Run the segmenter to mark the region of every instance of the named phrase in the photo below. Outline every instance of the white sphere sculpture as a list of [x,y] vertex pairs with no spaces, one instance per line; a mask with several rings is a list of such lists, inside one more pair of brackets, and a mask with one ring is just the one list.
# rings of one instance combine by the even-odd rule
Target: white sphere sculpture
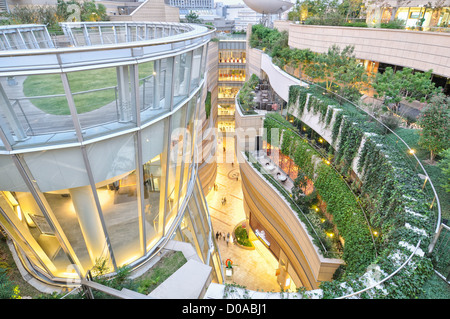
[[294,4],[289,1],[281,0],[243,0],[246,5],[253,10],[259,13],[264,14],[278,14],[283,12],[291,8]]

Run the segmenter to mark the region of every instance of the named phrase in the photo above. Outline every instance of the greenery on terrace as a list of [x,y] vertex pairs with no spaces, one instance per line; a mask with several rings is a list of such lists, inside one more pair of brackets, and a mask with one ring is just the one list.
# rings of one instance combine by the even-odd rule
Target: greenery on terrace
[[[299,86],[290,86],[288,111],[296,113],[299,118],[306,111],[320,115],[320,122],[331,130],[333,147],[330,152],[329,159],[358,196],[358,200],[368,214],[370,228],[376,231],[377,236],[376,245],[378,257],[366,261],[374,267],[379,267],[384,274],[390,274],[400,266],[399,258],[405,260],[412,250],[405,247],[413,247],[421,240],[421,250],[426,251],[434,234],[436,218],[436,208],[429,184],[425,184],[418,176],[421,171],[408,149],[399,139],[373,118],[349,101],[333,94],[333,91],[341,93],[342,87],[328,91],[324,87],[329,87],[324,78],[316,79],[312,75],[309,80],[317,80],[323,87],[311,83],[309,89]],[[422,95],[413,97],[428,102],[428,106],[418,119],[421,129],[415,130],[398,127],[398,123],[383,121],[402,136],[411,147],[415,147],[416,153],[430,175],[439,194],[445,194],[440,201],[443,205],[442,212],[448,216],[448,195],[444,189],[448,179],[448,161],[445,150],[450,146],[450,137],[448,127],[450,117],[447,98],[438,92],[425,72],[418,76],[413,76],[408,80],[419,88],[424,88]],[[250,44],[267,52],[282,69],[288,64],[295,65],[307,73],[311,64],[321,63],[323,54],[317,54],[307,50],[292,50],[287,45],[287,33],[254,25]],[[434,259],[415,255],[409,265],[389,281],[385,288],[389,298],[413,298],[423,293],[422,285],[431,277]],[[356,291],[365,287],[360,280],[361,273],[346,270],[335,273],[335,280],[321,284],[326,299],[348,294],[351,290]],[[395,90],[406,99],[411,91],[407,78],[412,73],[408,71],[398,74],[399,79],[394,81],[396,87],[377,91],[384,98],[386,103],[379,112],[373,114],[383,120],[379,114],[395,116],[395,106],[391,111],[386,106],[392,104],[386,92]],[[436,167],[432,161],[424,161],[426,153],[433,155],[432,144],[440,144],[437,157],[438,163]],[[353,63],[342,63],[342,69],[330,74],[330,81],[341,80],[334,75],[345,74],[347,65],[352,67]],[[356,170],[360,177],[356,179],[351,170],[352,164],[357,166]],[[371,296],[385,298],[385,295],[371,291]],[[383,83],[383,78],[375,78],[375,83]],[[360,97],[349,98],[358,104]],[[347,266],[352,262],[350,257],[346,259]],[[333,193],[334,189],[330,188],[328,192]],[[325,185],[315,183],[316,187]],[[431,119],[424,119],[425,114]],[[340,285],[345,282],[345,288]],[[330,59],[331,63],[337,59]],[[442,164],[438,160],[445,160]],[[363,298],[369,295],[363,294]]]
[[[334,148],[331,152],[330,159],[335,167],[339,169],[346,179],[359,194],[358,198],[367,213],[371,229],[376,230],[378,235],[377,244],[378,259],[368,262],[377,263],[386,274],[392,273],[400,264],[392,264],[392,255],[401,250],[405,256],[412,253],[398,242],[404,242],[414,246],[421,240],[421,248],[426,251],[434,232],[436,216],[435,211],[429,208],[431,199],[422,188],[423,184],[418,177],[407,157],[407,149],[399,149],[397,142],[378,122],[372,121],[362,112],[358,112],[348,106],[344,107],[330,97],[322,94],[317,87],[313,90],[293,85],[290,89],[290,98],[289,111],[293,112],[296,108],[299,116],[307,109],[316,114],[320,114],[322,124],[330,126]],[[432,259],[413,256],[414,264],[420,267],[402,272],[391,280],[396,284],[387,286],[390,298],[411,298],[421,293],[421,285],[431,276]],[[338,296],[344,292],[338,288],[339,282],[352,280],[350,285],[359,285],[356,274],[345,271],[339,280],[322,284],[326,297]],[[351,177],[350,164],[357,161],[357,171],[360,175],[360,179]],[[332,115],[333,121],[328,122],[330,112],[335,113]],[[421,231],[415,231],[405,226],[406,224]],[[328,188],[332,195],[336,188]],[[329,180],[324,178],[326,187]],[[415,287],[411,286],[413,277]],[[393,289],[396,285],[402,289]],[[343,208],[336,206],[337,211]],[[413,272],[414,276],[407,278]],[[364,137],[365,143],[361,146]],[[359,158],[357,155],[360,148]]]
[[253,110],[256,106],[255,99],[254,101],[255,95],[255,88],[259,82],[259,78],[253,73],[249,80],[244,83],[239,92],[238,99],[239,105],[244,115],[258,114]]
[[[441,200],[442,211],[444,219],[450,219],[450,201],[446,200],[449,196],[444,187],[449,178],[449,173],[445,174],[440,168],[439,162],[444,158],[445,149],[450,148],[450,130],[448,130],[450,120],[449,103],[431,81],[431,72],[414,72],[407,68],[393,73],[389,67],[383,74],[379,74],[375,77],[362,74],[359,66],[355,64],[352,49],[330,48],[329,52],[321,54],[315,53],[308,49],[291,49],[288,45],[288,32],[282,32],[259,25],[253,25],[250,40],[250,46],[264,50],[272,58],[272,62],[284,70],[289,70],[291,75],[295,76],[291,68],[298,69],[302,81],[310,82],[312,91],[321,96],[323,101],[337,105],[353,116],[359,118],[359,123],[363,129],[368,126],[382,134],[386,133],[386,129],[367,120],[368,115],[354,106],[351,102],[372,110],[373,115],[392,130],[401,132],[401,138],[415,137],[414,143],[408,144],[416,150],[416,154],[421,161],[429,175]],[[417,100],[433,105],[435,111],[429,111],[430,115],[425,127],[421,129],[411,129],[398,127],[402,120],[397,113],[399,102],[404,100],[408,101]],[[363,88],[370,84],[377,89],[376,95],[385,102],[381,105],[364,106],[360,101],[361,93],[357,91]],[[323,90],[320,86],[326,87],[339,96],[334,96],[335,100],[323,95]],[[427,151],[435,161],[431,161],[426,158]],[[364,83],[353,80],[357,78],[362,79]],[[424,136],[420,137],[423,132],[429,132]]]
[[[367,6],[368,3],[361,0],[345,0],[341,1],[331,0],[297,0],[293,8],[288,14],[288,19],[292,21],[298,21],[306,25],[321,25],[334,26],[357,27],[373,27],[389,29],[402,29],[406,28],[404,20],[395,19],[395,13],[391,16],[389,21],[385,21],[381,23],[370,25],[366,22]],[[425,10],[433,15],[441,13],[443,8],[443,4],[438,2],[433,7],[430,3],[425,5]],[[422,26],[425,19],[423,18],[416,21],[416,25],[407,29],[422,30]],[[436,26],[441,27],[448,27],[448,22],[444,19]],[[407,2],[403,3],[399,1],[396,6],[408,6]],[[378,6],[383,7],[383,3],[379,2]]]
[[[278,114],[267,114],[264,123],[264,127],[267,131],[265,138],[269,143],[278,143],[272,140],[271,132],[273,128],[280,130],[279,136],[282,137],[280,148],[281,153],[290,157],[299,168],[298,176],[294,182],[294,186],[291,191],[297,206],[293,207],[300,219],[304,221],[303,213],[307,213],[307,218],[315,225],[316,232],[327,250],[340,246],[340,239],[345,239],[345,248],[341,257],[346,261],[346,271],[351,273],[363,271],[375,257],[375,250],[368,224],[356,198],[339,173],[329,165],[329,161],[323,160],[318,153],[299,133],[298,129]],[[307,180],[312,181],[314,186],[312,192],[308,194],[304,193]],[[316,241],[316,246],[321,248],[320,244]],[[302,212],[297,211],[299,206]],[[326,255],[326,257],[339,257]],[[310,225],[306,221],[304,225]],[[320,210],[324,207],[325,211]]]
[[[57,5],[20,5],[12,7],[9,13],[2,13],[1,16],[7,19],[0,19],[0,24],[5,24],[9,25],[18,24],[41,24],[46,25],[49,32],[56,34],[64,34],[58,22],[96,21],[103,21],[108,20],[105,6],[100,3],[96,4],[94,0],[87,0],[83,1],[71,0],[66,1],[62,0],[57,0]],[[79,9],[75,10],[77,5]]]

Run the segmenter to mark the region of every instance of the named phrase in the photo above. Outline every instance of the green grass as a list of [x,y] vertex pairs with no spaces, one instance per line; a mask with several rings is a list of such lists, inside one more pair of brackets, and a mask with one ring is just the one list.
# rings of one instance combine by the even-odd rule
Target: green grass
[[7,269],[7,273],[9,280],[14,286],[18,286],[20,291],[19,295],[23,297],[24,296],[30,296],[35,298],[43,294],[42,293],[27,283],[23,278],[16,264],[10,251],[5,238],[0,235],[0,267]]
[[153,290],[160,284],[168,278],[187,262],[187,260],[184,256],[182,252],[178,251],[179,252],[172,252],[167,255],[162,259],[144,275],[137,280],[134,284],[136,291],[143,294],[149,294]]
[[[72,93],[117,86],[117,77],[115,68],[99,69],[68,73],[68,79],[70,87]],[[28,76],[23,85],[23,90],[26,97],[64,94],[61,78],[60,74],[50,74],[46,75],[36,75]],[[73,95],[76,108],[79,114],[95,110],[112,102],[116,99],[115,88],[111,89]],[[29,100],[38,108],[47,113],[55,115],[69,115],[70,113],[66,98],[64,97],[55,97],[34,99]],[[139,64],[139,78],[145,77],[153,73],[153,62]]]

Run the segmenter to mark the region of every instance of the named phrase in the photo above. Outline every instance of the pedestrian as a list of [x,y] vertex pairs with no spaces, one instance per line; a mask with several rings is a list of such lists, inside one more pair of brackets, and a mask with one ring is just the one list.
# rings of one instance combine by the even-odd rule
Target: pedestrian
[[222,235],[225,242],[226,238],[225,231]]
[[219,232],[217,230],[216,235],[216,240],[218,240],[219,236]]
[[227,237],[229,240],[230,236],[230,233],[228,232]]
[[227,236],[226,241],[228,247],[229,244],[229,238]]

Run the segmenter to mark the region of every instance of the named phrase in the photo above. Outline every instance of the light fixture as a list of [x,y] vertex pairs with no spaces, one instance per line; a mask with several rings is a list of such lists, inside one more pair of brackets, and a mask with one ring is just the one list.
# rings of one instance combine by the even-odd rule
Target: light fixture
[[415,150],[413,149],[409,149],[409,153],[413,155],[414,153],[415,155]]

